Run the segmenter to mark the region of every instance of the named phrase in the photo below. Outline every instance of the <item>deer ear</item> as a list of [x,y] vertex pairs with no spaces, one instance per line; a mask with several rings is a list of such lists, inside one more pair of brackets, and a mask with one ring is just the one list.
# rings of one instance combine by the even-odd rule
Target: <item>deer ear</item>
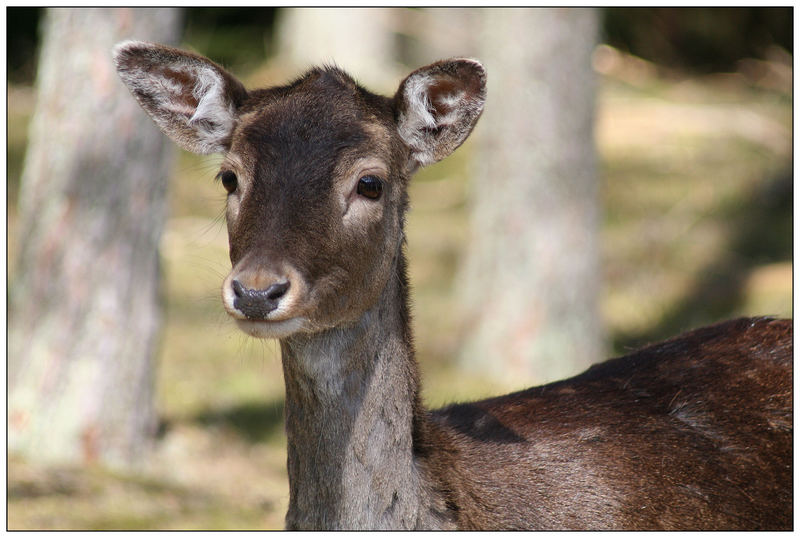
[[438,62],[414,71],[401,84],[395,97],[399,135],[412,150],[412,159],[416,165],[424,166],[440,160],[451,153],[462,144],[472,130],[482,112],[486,94],[486,72],[478,61],[470,59],[452,59]]
[[238,80],[216,64],[201,56],[161,45],[141,42],[127,41],[114,46],[113,57],[119,76],[140,104],[164,133],[184,149],[194,153],[205,154],[226,151],[230,146],[230,138],[236,119],[237,109],[247,96],[246,90]]

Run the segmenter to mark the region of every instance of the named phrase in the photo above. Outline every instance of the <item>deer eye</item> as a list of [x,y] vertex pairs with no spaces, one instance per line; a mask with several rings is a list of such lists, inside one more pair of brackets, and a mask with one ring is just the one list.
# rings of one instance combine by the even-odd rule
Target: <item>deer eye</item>
[[378,177],[369,175],[360,178],[357,187],[357,192],[358,194],[370,199],[377,200],[382,195],[383,182]]
[[221,172],[217,175],[226,191],[230,194],[234,192],[237,188],[238,182],[236,174],[233,171],[227,170]]

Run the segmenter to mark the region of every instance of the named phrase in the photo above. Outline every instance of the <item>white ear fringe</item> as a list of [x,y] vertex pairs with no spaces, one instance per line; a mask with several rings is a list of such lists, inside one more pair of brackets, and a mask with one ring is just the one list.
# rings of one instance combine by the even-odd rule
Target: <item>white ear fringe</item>
[[231,134],[235,121],[235,113],[233,104],[226,99],[224,93],[224,81],[216,72],[208,68],[192,69],[196,82],[193,91],[194,97],[198,99],[198,104],[194,113],[188,121],[188,125],[196,131],[199,144],[210,153],[222,150],[224,146],[221,141]]
[[414,150],[416,160],[422,167],[435,161],[432,149],[429,149],[429,145],[426,141],[425,130],[434,128],[438,125],[432,113],[432,107],[428,97],[428,86],[433,82],[432,78],[426,75],[421,74],[407,81],[404,91],[404,98],[407,104],[406,110],[399,117],[399,135],[408,146]]

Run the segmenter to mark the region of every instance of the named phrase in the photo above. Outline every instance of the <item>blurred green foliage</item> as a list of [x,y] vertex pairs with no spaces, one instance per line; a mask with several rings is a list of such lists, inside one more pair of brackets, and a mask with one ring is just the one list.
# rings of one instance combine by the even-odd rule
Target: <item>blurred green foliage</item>
[[239,73],[246,72],[262,64],[272,51],[271,35],[276,16],[276,8],[187,8],[184,12],[185,23],[183,42],[205,55],[214,59],[232,71]]
[[43,13],[44,8],[18,7],[6,7],[7,39],[7,74],[10,82],[31,84],[35,77],[39,41],[40,37],[38,30],[40,19]]
[[763,59],[769,55],[771,47],[778,46],[791,53],[793,48],[793,16],[791,7],[765,7],[722,8],[718,7],[684,8],[605,8],[603,19],[604,42],[624,51],[661,65],[699,73],[735,71],[739,60],[746,58]]

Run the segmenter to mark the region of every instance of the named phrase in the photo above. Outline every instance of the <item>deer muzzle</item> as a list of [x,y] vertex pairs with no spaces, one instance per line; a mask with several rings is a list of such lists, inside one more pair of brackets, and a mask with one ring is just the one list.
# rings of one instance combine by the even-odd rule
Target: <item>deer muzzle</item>
[[265,320],[271,312],[277,309],[281,300],[285,295],[290,286],[290,282],[286,280],[272,284],[265,289],[252,289],[247,287],[237,280],[232,280],[231,285],[234,295],[233,304],[234,308],[243,314],[247,319],[254,320]]

